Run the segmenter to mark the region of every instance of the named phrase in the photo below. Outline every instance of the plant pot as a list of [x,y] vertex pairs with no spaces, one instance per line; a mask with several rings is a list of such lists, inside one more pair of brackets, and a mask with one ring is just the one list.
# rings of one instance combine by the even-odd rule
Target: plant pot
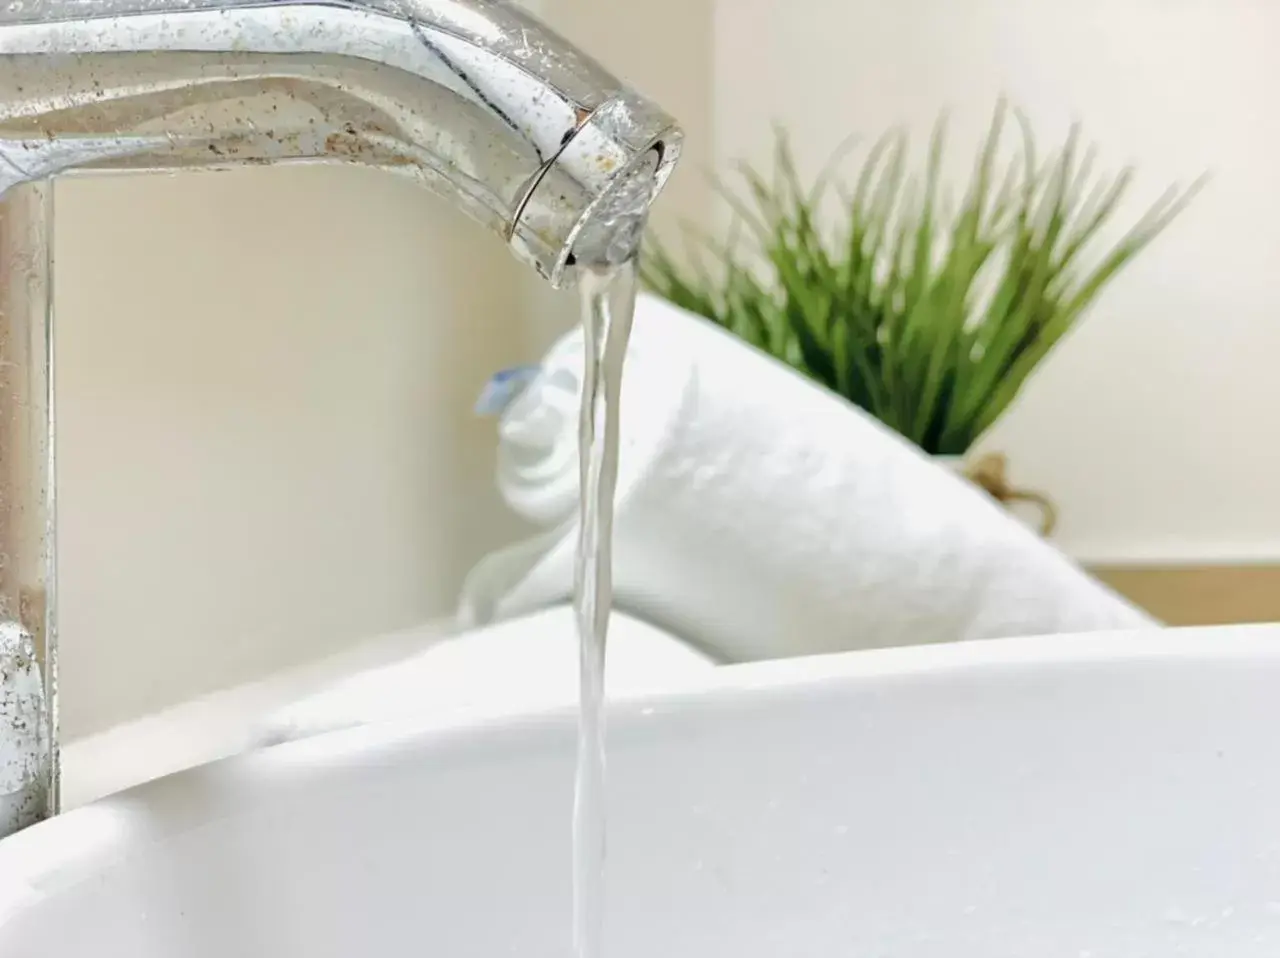
[[1056,527],[1058,518],[1056,506],[1045,493],[1016,487],[1008,480],[1008,461],[1003,454],[991,453],[979,456],[936,455],[931,457],[936,464],[977,486],[1020,517],[1024,517],[1046,538],[1051,537]]

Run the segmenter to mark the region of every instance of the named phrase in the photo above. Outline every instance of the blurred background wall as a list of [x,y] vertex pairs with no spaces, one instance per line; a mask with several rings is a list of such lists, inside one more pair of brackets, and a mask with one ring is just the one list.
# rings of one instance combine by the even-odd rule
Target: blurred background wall
[[[573,297],[550,295],[487,235],[411,185],[362,170],[315,168],[59,182],[57,189],[62,628],[66,732],[71,737],[335,650],[359,638],[449,614],[460,578],[483,552],[522,533],[492,490],[493,425],[472,415],[474,397],[495,369],[532,358],[574,319]],[[1267,101],[1280,76],[1267,42],[1280,34],[1280,8],[1247,0],[1086,0],[1070,5],[1037,0],[910,0],[888,5],[856,0],[653,0],[643,4],[541,0],[545,16],[684,119],[690,152],[658,214],[658,229],[672,236],[680,219],[719,223],[703,173],[739,158],[766,162],[774,120],[788,127],[804,164],[815,169],[845,135],[905,122],[923,133],[942,107],[952,108],[955,152],[962,157],[1002,92],[1026,108],[1045,137],[1058,137],[1079,117],[1109,163],[1139,165],[1142,198],[1208,169],[1216,178],[1189,214],[1104,298],[1101,307],[1048,364],[989,443],[1010,455],[1017,480],[1049,491],[1063,508],[1061,543],[1078,558],[1141,575],[1150,565],[1261,562],[1280,558],[1280,511],[1269,494],[1280,471],[1280,447],[1269,439],[1280,386],[1268,369],[1280,343],[1270,268],[1280,252],[1280,195],[1272,169],[1280,118]],[[1182,597],[1208,588],[1205,609],[1243,581],[1214,586],[1202,577],[1174,587]],[[1265,573],[1249,594],[1280,592]]]
[[[532,359],[575,318],[576,297],[552,295],[491,236],[412,184],[364,170],[314,167],[207,174],[64,180],[56,185],[61,625],[64,729],[70,738],[340,649],[356,640],[450,615],[464,573],[487,551],[525,532],[501,504],[493,485],[494,427],[471,412],[486,379],[504,366]],[[573,0],[544,0],[542,12],[610,65],[667,104],[691,125],[690,168],[673,181],[663,215],[667,229],[680,215],[698,218],[705,191],[693,168],[709,163],[711,7],[694,16],[685,0],[657,0],[641,9]]]

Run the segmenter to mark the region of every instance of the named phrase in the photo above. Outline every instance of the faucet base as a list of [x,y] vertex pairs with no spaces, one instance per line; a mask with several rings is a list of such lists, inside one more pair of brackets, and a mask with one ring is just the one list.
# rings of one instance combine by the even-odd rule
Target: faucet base
[[50,299],[52,184],[42,182],[17,186],[0,195],[0,262],[5,263],[0,291],[0,838],[52,815],[58,810],[56,630],[54,592],[53,377]]

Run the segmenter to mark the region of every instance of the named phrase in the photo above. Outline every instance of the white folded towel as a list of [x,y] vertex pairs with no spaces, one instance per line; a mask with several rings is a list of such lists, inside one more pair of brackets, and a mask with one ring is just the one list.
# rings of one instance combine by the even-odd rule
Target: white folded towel
[[[572,607],[561,606],[439,642],[403,660],[350,675],[271,714],[260,726],[259,744],[273,744],[375,722],[409,719],[415,722],[452,724],[571,705],[578,701],[578,636]],[[678,690],[704,679],[716,663],[668,634],[624,614],[616,613],[611,617],[606,689],[611,698]]]
[[[615,580],[616,604],[732,662],[941,641],[1148,628],[1157,624],[1090,577],[969,483],[949,473],[873,418],[714,325],[647,294],[640,299],[623,387],[621,471],[616,509]],[[502,415],[498,485],[513,509],[550,528],[543,536],[487,557],[464,586],[461,619],[472,624],[495,621],[566,599],[572,590],[578,482],[576,436],[583,348],[581,332],[573,332],[552,349],[539,376]]]

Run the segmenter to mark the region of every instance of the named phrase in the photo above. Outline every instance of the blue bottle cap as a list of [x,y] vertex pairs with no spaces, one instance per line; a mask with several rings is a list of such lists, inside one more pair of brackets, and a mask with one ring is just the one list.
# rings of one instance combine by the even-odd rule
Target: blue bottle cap
[[477,415],[488,417],[501,416],[509,407],[537,377],[541,371],[541,365],[532,364],[518,366],[498,372],[487,384],[478,400],[475,409]]

